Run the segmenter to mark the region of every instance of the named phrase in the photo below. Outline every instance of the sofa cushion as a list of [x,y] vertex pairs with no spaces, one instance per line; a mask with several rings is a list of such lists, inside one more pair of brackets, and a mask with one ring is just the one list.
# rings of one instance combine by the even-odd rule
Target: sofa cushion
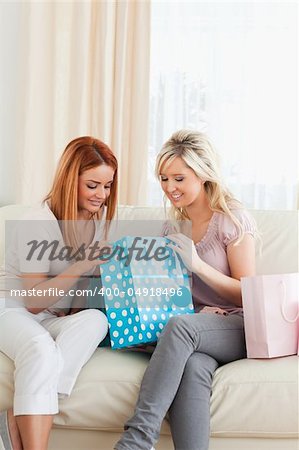
[[[293,356],[268,360],[242,360],[225,365],[217,370],[214,377],[211,401],[211,427],[213,436],[236,437],[246,436],[251,437],[295,437],[298,433],[298,357]],[[124,422],[132,415],[137,397],[141,380],[149,358],[147,354],[130,351],[119,351],[108,349],[97,349],[94,355],[81,371],[71,397],[60,401],[61,413],[55,417],[55,424],[60,427],[122,431]],[[12,381],[13,363],[0,352],[0,410],[7,408],[12,403],[13,389]],[[169,433],[168,424],[164,420],[162,434]]]
[[290,356],[289,357],[258,360],[250,359],[239,360],[221,367],[216,371],[213,381],[213,392],[211,400],[211,424],[213,435],[218,437],[223,436],[238,437],[242,436],[253,437],[298,437],[298,356]]

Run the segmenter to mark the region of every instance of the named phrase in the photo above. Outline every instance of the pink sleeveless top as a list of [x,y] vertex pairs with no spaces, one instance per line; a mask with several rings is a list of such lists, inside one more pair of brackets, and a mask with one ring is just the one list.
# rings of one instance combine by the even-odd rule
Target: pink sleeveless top
[[[236,226],[228,215],[214,212],[205,235],[195,246],[198,254],[202,260],[227,276],[231,276],[230,270],[227,257],[227,246],[239,238],[240,234]],[[242,308],[238,307],[233,303],[217,294],[214,290],[204,283],[197,275],[192,274],[192,294],[195,311],[198,312],[205,306],[210,306],[222,308],[230,314],[242,314]],[[243,226],[244,232],[255,236],[256,228],[254,220],[246,210],[242,209],[234,209],[232,212]],[[165,227],[166,235],[171,231]]]

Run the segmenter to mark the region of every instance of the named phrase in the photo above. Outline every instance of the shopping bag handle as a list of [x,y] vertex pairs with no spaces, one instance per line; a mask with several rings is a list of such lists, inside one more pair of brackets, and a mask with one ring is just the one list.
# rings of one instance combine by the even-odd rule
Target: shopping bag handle
[[285,320],[290,323],[294,323],[298,320],[299,316],[299,312],[297,313],[295,318],[293,319],[288,318],[285,310],[286,302],[286,286],[284,281],[282,279],[279,284],[281,285],[282,289],[282,298],[281,309],[282,315]]
[[[176,270],[177,274],[179,272],[178,268],[182,269],[181,268],[181,266],[179,256],[175,250],[176,249],[171,249],[172,251],[172,255],[173,257],[171,266],[168,266],[170,278],[175,278],[173,275],[172,270]],[[166,242],[172,242],[166,235]],[[168,256],[171,256],[171,252],[170,255]]]

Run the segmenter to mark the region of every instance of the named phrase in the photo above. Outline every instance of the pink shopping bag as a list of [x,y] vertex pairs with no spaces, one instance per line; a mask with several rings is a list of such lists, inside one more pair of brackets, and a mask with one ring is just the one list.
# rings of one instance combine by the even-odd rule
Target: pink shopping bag
[[263,275],[251,277],[245,277],[241,279],[242,296],[243,302],[245,334],[246,339],[247,355],[248,358],[270,358],[290,355],[298,353],[298,336],[299,282],[299,273],[293,273],[291,274]]

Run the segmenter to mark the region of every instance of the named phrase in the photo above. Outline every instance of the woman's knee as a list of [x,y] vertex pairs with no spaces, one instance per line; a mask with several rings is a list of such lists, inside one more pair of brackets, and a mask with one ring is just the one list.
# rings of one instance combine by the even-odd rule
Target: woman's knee
[[84,325],[85,328],[91,331],[92,334],[96,334],[100,337],[98,338],[102,338],[107,334],[108,328],[108,321],[106,315],[101,311],[94,309],[88,309],[77,314],[81,314]]
[[210,356],[204,353],[194,352],[189,358],[186,363],[184,371],[184,378],[191,380],[195,378],[205,384],[210,385],[212,382],[213,375],[218,366],[218,364],[216,360]]
[[88,309],[83,312],[84,314],[84,320],[89,323],[92,324],[97,325],[101,324],[100,325],[104,324],[108,325],[107,317],[106,316],[102,311],[95,309]]

